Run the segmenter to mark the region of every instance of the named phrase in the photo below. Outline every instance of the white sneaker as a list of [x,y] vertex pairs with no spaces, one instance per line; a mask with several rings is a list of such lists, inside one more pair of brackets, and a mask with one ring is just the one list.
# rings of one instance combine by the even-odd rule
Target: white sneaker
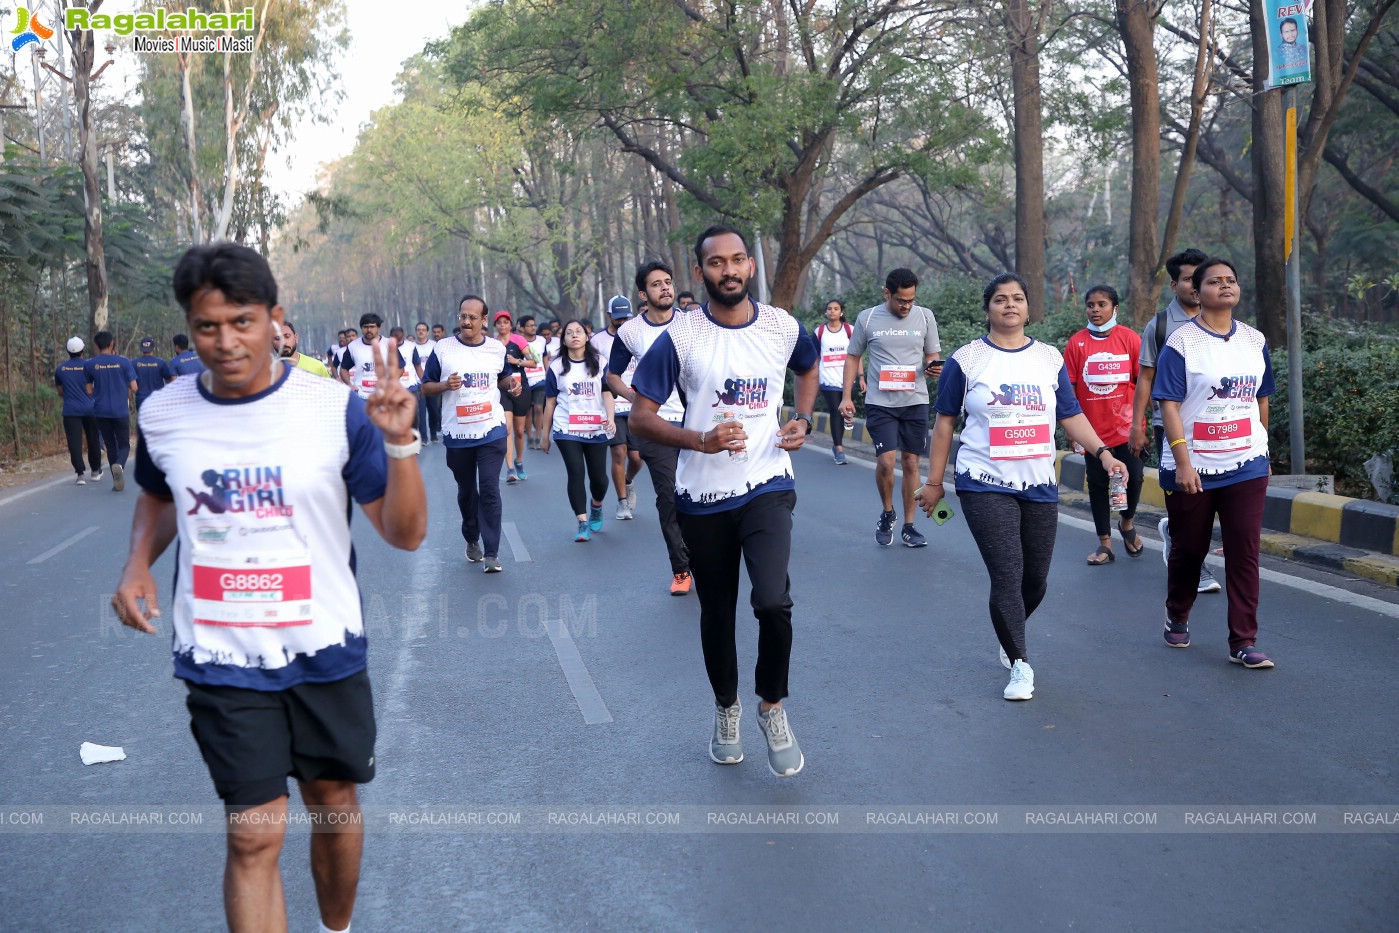
[[615,517],[615,520],[619,521],[632,520],[634,517],[632,510],[625,499],[619,501]]
[[637,505],[637,495],[634,483],[626,483],[626,503],[629,510],[634,510]]
[[90,477],[91,480],[96,481],[101,480],[103,476],[103,471],[99,469],[91,472]]
[[1034,672],[1030,665],[1022,659],[1014,662],[1009,682],[1003,692],[1004,700],[1028,700],[1032,698],[1034,689]]
[[804,766],[804,756],[787,722],[785,710],[779,706],[774,706],[765,713],[760,712],[758,718],[760,727],[764,734],[768,745],[768,762],[771,773],[777,777],[790,777],[801,771]]
[[123,491],[125,486],[124,469],[121,464],[112,464],[111,468],[113,480],[113,490],[118,492]]
[[1169,517],[1163,517],[1158,523],[1158,532],[1162,540],[1163,547],[1162,551],[1163,563],[1169,565],[1170,546]]
[[999,660],[1003,667],[1008,670],[1012,670],[1012,663],[1003,648],[998,645]]
[[78,474],[76,480],[76,485],[86,485],[86,480],[83,474]]
[[741,703],[737,701],[731,706],[726,708],[715,705],[715,721],[713,737],[710,744],[710,757],[715,763],[727,765],[740,763],[743,759],[740,736],[740,723],[742,711]]

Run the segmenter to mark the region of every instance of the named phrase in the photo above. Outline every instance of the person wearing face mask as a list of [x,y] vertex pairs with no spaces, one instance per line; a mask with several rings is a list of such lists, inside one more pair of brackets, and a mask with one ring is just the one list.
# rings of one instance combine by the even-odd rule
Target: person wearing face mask
[[[1109,285],[1094,285],[1084,294],[1088,325],[1070,338],[1063,353],[1066,370],[1084,415],[1114,456],[1127,467],[1127,508],[1122,512],[1118,527],[1128,556],[1139,557],[1145,548],[1132,523],[1141,492],[1143,467],[1140,457],[1134,454],[1129,443],[1134,409],[1134,397],[1139,371],[1140,338],[1132,328],[1118,325],[1119,294]],[[1098,567],[1116,560],[1111,547],[1110,477],[1096,457],[1084,457],[1088,490],[1099,546],[1086,562]]]

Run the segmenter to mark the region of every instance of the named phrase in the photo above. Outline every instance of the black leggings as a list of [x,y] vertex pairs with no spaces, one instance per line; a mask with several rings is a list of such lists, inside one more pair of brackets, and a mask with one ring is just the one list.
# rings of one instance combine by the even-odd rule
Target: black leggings
[[[1111,510],[1109,496],[1110,477],[1099,460],[1090,453],[1085,453],[1085,470],[1091,508],[1097,534],[1101,537],[1111,535]],[[1129,445],[1125,443],[1111,448],[1111,453],[1127,467],[1128,473],[1127,485],[1128,509],[1120,514],[1123,519],[1134,519],[1143,481],[1143,464],[1141,459],[1131,453]]]
[[584,480],[585,467],[593,502],[601,502],[605,500],[610,480],[609,465],[609,446],[604,443],[594,443],[572,440],[555,439],[555,443],[564,462],[567,473],[567,491],[570,504],[576,516],[588,514],[589,503],[586,499]]
[[829,415],[830,432],[834,446],[843,446],[844,420],[839,410],[843,395],[842,390],[829,389],[822,387],[820,392],[828,407]]
[[95,475],[102,467],[102,448],[96,418],[90,416],[63,416],[63,422],[71,462],[78,476],[84,476],[83,445],[85,438],[91,470]]
[[959,503],[987,568],[990,579],[989,610],[998,640],[1011,660],[1026,659],[1026,621],[1043,599],[1057,531],[1057,503],[1028,502],[1010,494],[962,492],[958,494]]

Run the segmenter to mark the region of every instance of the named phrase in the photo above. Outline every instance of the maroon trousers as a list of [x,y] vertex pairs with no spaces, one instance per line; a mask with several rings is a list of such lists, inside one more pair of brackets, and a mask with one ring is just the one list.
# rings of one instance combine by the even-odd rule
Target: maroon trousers
[[1230,651],[1254,645],[1257,634],[1257,611],[1259,595],[1259,548],[1268,477],[1260,477],[1194,494],[1166,492],[1170,539],[1166,608],[1168,619],[1175,623],[1187,622],[1196,599],[1200,571],[1210,547],[1213,523],[1217,514],[1221,527],[1225,560],[1225,589],[1227,600]]

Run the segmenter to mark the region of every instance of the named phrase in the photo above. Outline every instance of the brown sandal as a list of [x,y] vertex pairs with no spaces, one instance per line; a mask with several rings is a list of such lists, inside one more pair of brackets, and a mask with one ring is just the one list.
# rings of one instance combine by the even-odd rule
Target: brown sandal
[[[1087,560],[1087,564],[1091,566],[1100,566],[1115,562],[1115,554],[1108,546],[1100,545],[1093,554]],[[1105,559],[1096,560],[1093,558],[1103,556]]]
[[[1125,521],[1119,521],[1119,533],[1122,539],[1125,549],[1129,556],[1134,557],[1139,557],[1144,552],[1145,546],[1135,528],[1128,529],[1124,528]],[[1135,551],[1132,546],[1135,543],[1136,545]]]

